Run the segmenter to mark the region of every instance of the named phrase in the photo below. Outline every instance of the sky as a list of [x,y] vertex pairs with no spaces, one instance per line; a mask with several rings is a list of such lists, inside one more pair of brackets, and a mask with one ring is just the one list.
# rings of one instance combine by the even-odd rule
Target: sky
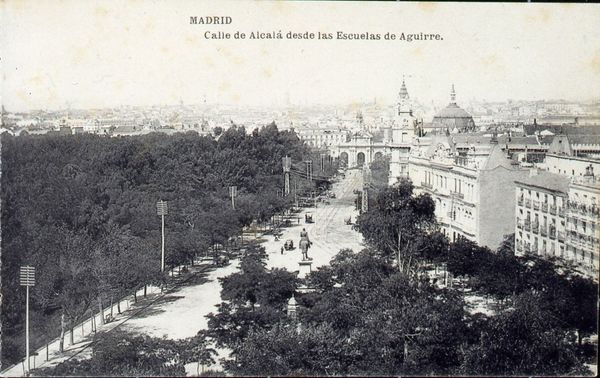
[[[299,105],[359,103],[376,100],[380,103],[393,103],[404,77],[411,97],[428,104],[443,105],[448,103],[450,87],[455,84],[458,103],[474,100],[490,101],[555,99],[584,100],[600,97],[600,8],[599,4],[514,4],[408,3],[217,1],[89,0],[5,0],[0,3],[1,102],[9,112],[35,109],[98,108],[131,105],[136,106],[209,103],[268,106],[290,103]],[[251,31],[270,32],[316,32],[379,33],[383,40],[356,41],[332,40],[248,40]],[[384,33],[404,33],[439,33],[444,40],[409,42],[383,39]],[[191,25],[190,16],[229,16],[233,21],[228,25]],[[246,33],[247,39],[206,40],[205,31]]]

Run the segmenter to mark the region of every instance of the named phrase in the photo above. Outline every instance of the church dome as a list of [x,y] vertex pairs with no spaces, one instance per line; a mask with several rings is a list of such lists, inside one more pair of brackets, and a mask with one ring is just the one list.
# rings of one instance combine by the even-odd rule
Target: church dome
[[472,116],[466,111],[455,104],[449,104],[447,107],[439,111],[434,117],[434,118],[465,118],[472,119]]
[[457,105],[455,100],[456,96],[454,88],[454,85],[452,85],[450,104],[435,115],[432,122],[432,127],[440,132],[454,132],[452,131],[464,132],[473,131],[475,128],[475,124],[472,115]]

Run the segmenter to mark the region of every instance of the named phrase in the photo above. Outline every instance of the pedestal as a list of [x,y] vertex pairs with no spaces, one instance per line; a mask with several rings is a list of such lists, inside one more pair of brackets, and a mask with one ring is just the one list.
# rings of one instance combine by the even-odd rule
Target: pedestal
[[303,261],[299,261],[299,278],[303,278],[302,279],[306,278],[308,274],[313,270],[311,268],[312,264],[312,260],[305,260]]

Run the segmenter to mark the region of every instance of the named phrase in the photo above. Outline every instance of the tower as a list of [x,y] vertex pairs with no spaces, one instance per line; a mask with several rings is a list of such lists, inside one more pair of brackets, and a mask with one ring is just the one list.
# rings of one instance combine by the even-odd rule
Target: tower
[[397,112],[391,128],[391,143],[389,144],[390,154],[390,170],[389,174],[390,184],[394,183],[402,176],[406,176],[408,171],[407,162],[411,144],[415,135],[416,118],[413,114],[412,110],[412,106],[404,78],[398,95]]
[[452,84],[450,96],[450,105],[456,105],[456,94],[454,86],[454,84]]
[[398,116],[402,115],[403,114],[407,114],[412,115],[412,110],[410,104],[410,97],[407,90],[404,78],[403,79],[401,87],[398,98],[397,109]]
[[414,129],[416,118],[413,116],[412,107],[409,94],[406,85],[405,80],[403,79],[398,98],[397,108],[397,112],[392,129],[392,141],[394,144],[405,143],[410,143],[414,136]]

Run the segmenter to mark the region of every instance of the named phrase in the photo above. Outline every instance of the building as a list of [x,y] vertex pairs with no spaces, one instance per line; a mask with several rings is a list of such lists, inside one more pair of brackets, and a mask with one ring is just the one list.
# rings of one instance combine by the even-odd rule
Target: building
[[586,174],[582,177],[574,177],[570,183],[567,206],[566,252],[580,267],[583,272],[597,279],[599,274],[600,232],[599,226],[600,182],[593,172],[593,168],[590,165]]
[[461,133],[475,131],[476,127],[472,115],[457,105],[456,100],[456,93],[453,84],[452,86],[449,105],[444,108],[437,113],[435,115],[432,122],[429,127],[425,129],[425,132],[436,134]]
[[565,244],[566,236],[566,208],[568,200],[569,178],[548,172],[531,169],[529,177],[516,181],[516,190],[515,251],[517,255],[531,254],[572,259],[572,255],[568,257]]
[[517,255],[531,254],[543,257],[555,257],[569,262],[576,266],[580,272],[597,279],[599,271],[598,255],[600,246],[599,235],[600,180],[594,175],[591,164],[583,176],[570,176],[532,169],[530,176],[516,182],[516,208],[515,251]]
[[417,193],[430,193],[436,205],[436,216],[443,232],[452,241],[463,237],[494,249],[498,247],[506,235],[514,232],[515,215],[514,198],[515,180],[528,176],[528,171],[520,168],[518,164],[510,159],[498,143],[495,135],[485,144],[472,145],[466,154],[459,154],[451,136],[437,135],[429,137],[418,138],[410,153],[408,172]]
[[389,125],[381,127],[381,133],[377,133],[370,127],[364,124],[362,116],[358,116],[358,123],[361,130],[353,133],[348,141],[340,144],[334,148],[332,153],[334,157],[339,157],[341,161],[345,161],[349,167],[368,164],[385,156],[390,156],[390,169],[389,176],[390,184],[396,183],[399,178],[408,176],[408,159],[412,143],[422,123],[414,116],[409,94],[404,79],[403,81],[398,96],[393,122]]
[[350,136],[350,132],[348,130],[335,128],[307,128],[296,130],[298,137],[312,147],[321,148],[327,148],[345,143]]
[[[600,162],[598,154],[600,151],[600,146],[595,143],[592,138],[588,138],[588,145],[587,153],[583,152],[582,144],[577,144],[578,149],[574,148],[572,141],[573,137],[565,135],[555,135],[553,140],[548,149],[544,163],[540,167],[550,172],[567,176],[583,176],[590,164],[595,172],[600,172]],[[591,146],[595,146],[593,149]]]
[[392,184],[398,181],[399,179],[408,175],[408,163],[411,146],[420,126],[419,122],[413,114],[412,104],[404,81],[404,79],[398,96],[397,109],[391,129],[391,134],[388,129],[384,129],[384,143],[388,148],[390,156],[390,162],[389,183]]

